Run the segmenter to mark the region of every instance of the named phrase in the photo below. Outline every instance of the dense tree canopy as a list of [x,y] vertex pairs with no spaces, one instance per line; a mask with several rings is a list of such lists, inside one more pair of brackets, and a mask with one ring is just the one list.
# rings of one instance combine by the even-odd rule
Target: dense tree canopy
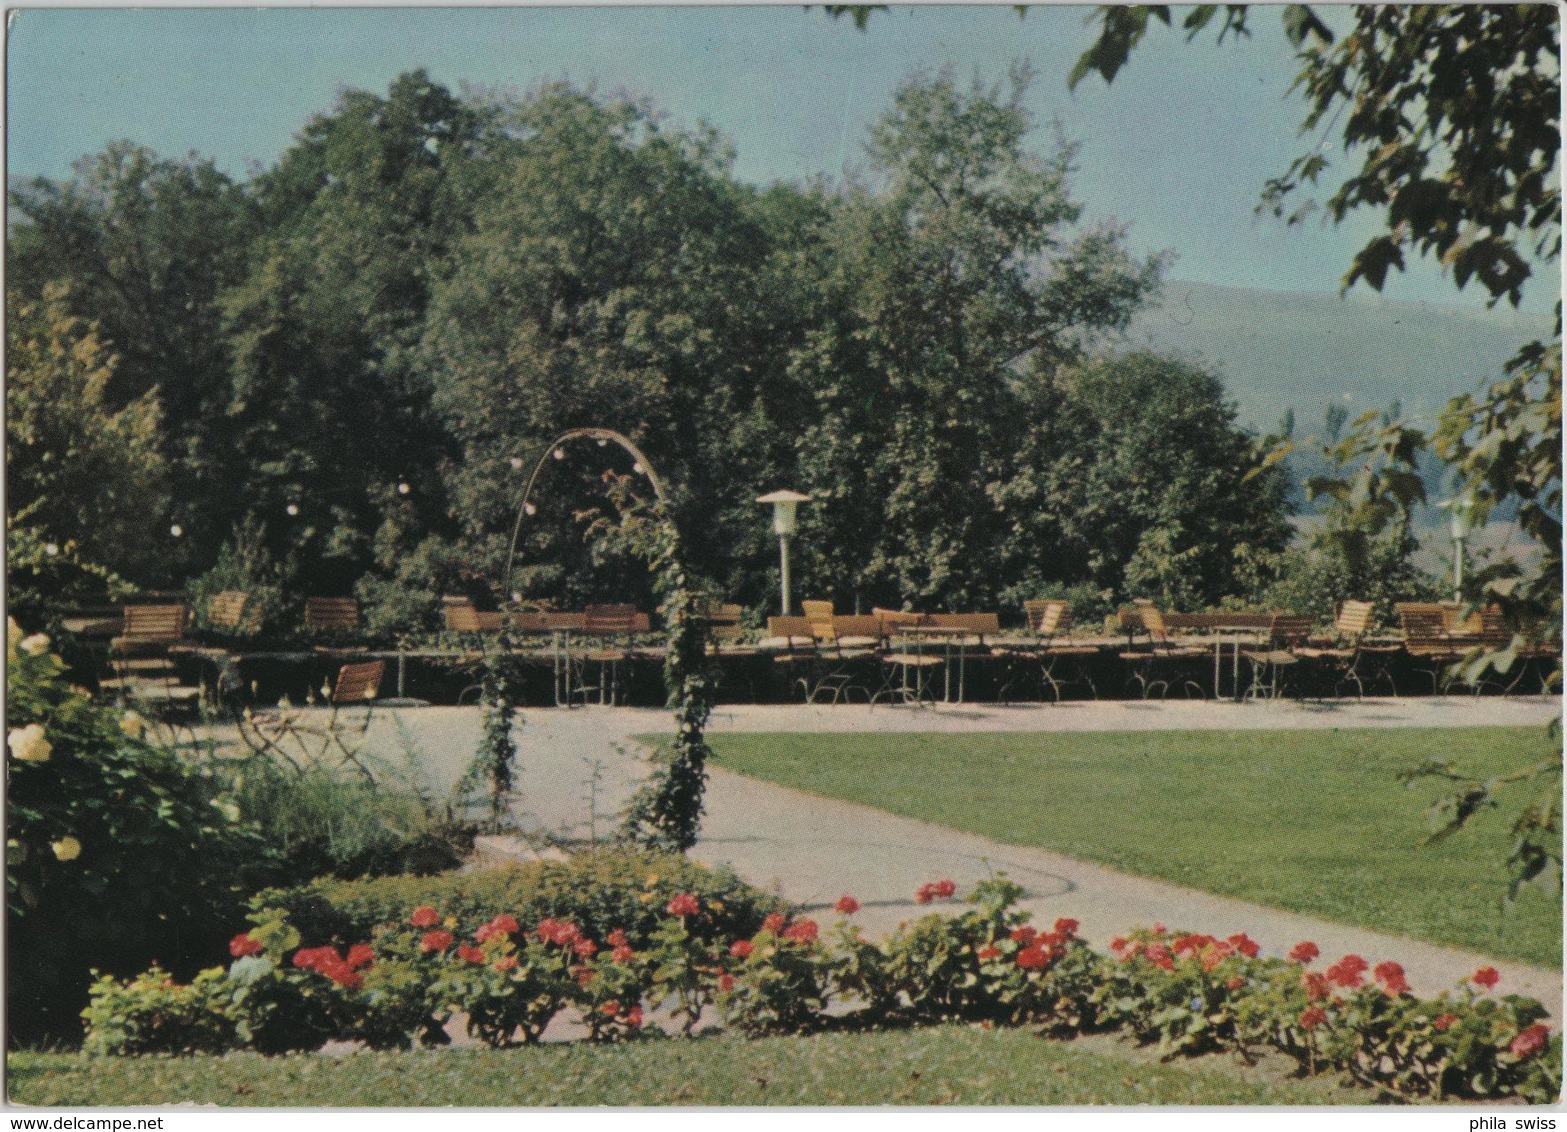
[[[573,426],[612,426],[635,439],[665,481],[690,565],[728,598],[765,609],[776,589],[773,543],[756,495],[785,485],[811,491],[797,557],[802,591],[858,606],[995,607],[1055,586],[1091,585],[1106,601],[1144,592],[1178,603],[1219,601],[1240,584],[1227,566],[1239,545],[1278,550],[1288,528],[1278,472],[1256,474],[1257,442],[1237,428],[1216,378],[1172,359],[1116,356],[1116,335],[1158,284],[1161,260],[1133,258],[1119,229],[1092,222],[1071,191],[1072,145],[1040,136],[1022,102],[1030,76],[1021,68],[996,87],[925,73],[907,80],[867,141],[865,170],[846,182],[752,187],[735,178],[729,143],[707,126],[677,127],[647,106],[554,82],[517,96],[451,93],[421,72],[400,77],[384,95],[348,90],[268,169],[237,185],[196,157],[176,162],[118,143],[62,185],[39,181],[13,195],[22,219],[9,240],[14,314],[38,310],[48,287],[60,319],[94,319],[99,368],[93,412],[140,421],[135,459],[173,487],[169,495],[141,493],[140,513],[183,528],[186,558],[147,556],[126,536],[109,540],[110,565],[165,588],[220,563],[267,559],[316,592],[358,592],[387,631],[435,624],[439,593],[462,589],[483,600],[651,599],[645,567],[587,535],[606,500],[605,475],[634,473],[614,451],[575,445],[550,464],[511,577],[501,576],[522,478],[550,438]],[[1125,381],[1141,389],[1132,412],[1116,390]],[[85,458],[71,475],[104,475]]]

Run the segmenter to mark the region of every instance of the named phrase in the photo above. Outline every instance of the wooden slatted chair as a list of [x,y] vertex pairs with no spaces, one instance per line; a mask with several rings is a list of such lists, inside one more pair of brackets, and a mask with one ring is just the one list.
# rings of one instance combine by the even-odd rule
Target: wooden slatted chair
[[181,603],[124,606],[120,634],[111,640],[109,652],[111,675],[99,683],[103,691],[114,693],[120,701],[136,700],[151,708],[159,706],[188,706],[201,697],[201,688],[182,684],[170,649],[192,643],[187,636],[191,621],[189,608]]
[[1135,683],[1139,686],[1142,698],[1148,698],[1155,687],[1161,688],[1161,698],[1166,698],[1171,687],[1178,685],[1188,695],[1194,688],[1200,698],[1206,698],[1206,691],[1196,676],[1209,656],[1208,649],[1190,647],[1174,638],[1166,625],[1161,611],[1151,604],[1135,606],[1131,611],[1123,611],[1122,622],[1131,634],[1139,627],[1150,636],[1146,650],[1129,649],[1119,654],[1121,659],[1131,665],[1131,674],[1127,681],[1128,685]]
[[[631,638],[639,629],[638,614],[634,605],[628,603],[592,604],[585,607],[579,632],[591,640],[586,652],[580,657],[583,664],[597,664],[598,683],[585,684],[585,667],[571,688],[568,703],[579,696],[584,705],[590,692],[598,692],[600,705],[611,705],[618,701],[621,683],[621,666],[631,661]],[[645,615],[642,622],[645,631],[646,622]]]
[[1297,650],[1305,646],[1314,626],[1313,619],[1308,615],[1276,614],[1272,618],[1267,641],[1263,647],[1243,650],[1240,655],[1250,663],[1252,679],[1245,694],[1245,699],[1273,699],[1279,695],[1281,688],[1281,677],[1302,660]]
[[351,636],[358,631],[360,610],[356,599],[349,597],[330,597],[308,596],[305,602],[303,621],[305,630],[310,634],[339,637]]
[[1346,600],[1341,604],[1330,635],[1323,641],[1309,641],[1294,650],[1297,655],[1312,662],[1316,667],[1317,687],[1322,690],[1330,689],[1335,698],[1344,684],[1355,684],[1358,699],[1363,700],[1367,685],[1383,681],[1396,695],[1396,687],[1391,676],[1391,660],[1403,650],[1397,645],[1372,645],[1368,639],[1372,627],[1374,607],[1372,602],[1360,600]]
[[1433,695],[1443,694],[1456,678],[1451,667],[1461,658],[1463,650],[1454,644],[1447,628],[1448,615],[1441,603],[1406,602],[1394,605],[1404,634],[1404,648],[1411,660],[1413,670],[1429,676],[1432,681]]
[[245,628],[249,604],[250,595],[243,591],[224,591],[212,596],[208,601],[207,622],[209,627],[221,633],[230,634],[238,633]]
[[460,633],[484,633],[497,632],[505,627],[506,616],[498,611],[480,611],[470,601],[459,604],[447,604],[444,609],[446,627],[448,631]]
[[239,733],[254,754],[269,758],[303,775],[311,766],[352,767],[374,786],[376,777],[367,762],[364,742],[385,677],[385,661],[373,661],[341,665],[325,706],[301,709],[283,703],[277,708],[257,711],[245,706],[238,715]]

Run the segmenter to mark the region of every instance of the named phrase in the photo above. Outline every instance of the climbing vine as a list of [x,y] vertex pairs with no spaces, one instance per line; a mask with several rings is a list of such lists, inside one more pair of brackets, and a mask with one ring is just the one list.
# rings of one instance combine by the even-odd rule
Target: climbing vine
[[714,684],[706,661],[706,624],[703,616],[709,599],[683,563],[679,533],[662,498],[650,503],[635,496],[632,477],[607,475],[607,493],[615,515],[601,514],[589,526],[589,534],[647,561],[668,633],[664,669],[667,704],[675,713],[676,733],[672,747],[660,752],[657,769],[630,800],[621,832],[627,839],[650,847],[683,852],[695,844],[702,814],[709,750],[703,733],[713,706]]
[[501,832],[505,824],[503,819],[515,794],[517,747],[512,733],[517,714],[517,705],[513,685],[501,656],[487,652],[481,664],[480,700],[482,707],[482,734],[474,758],[459,785],[459,792],[475,794],[482,788],[487,791],[489,808],[488,828],[492,832]]

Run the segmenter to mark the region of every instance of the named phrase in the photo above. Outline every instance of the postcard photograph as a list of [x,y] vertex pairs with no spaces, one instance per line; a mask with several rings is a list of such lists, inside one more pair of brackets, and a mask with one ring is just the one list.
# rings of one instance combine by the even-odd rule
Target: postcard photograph
[[6,1099],[13,1108],[1059,1107],[1164,1108],[1556,1105],[1562,1080],[1560,8],[1552,5],[1348,5],[9,8],[6,56]]

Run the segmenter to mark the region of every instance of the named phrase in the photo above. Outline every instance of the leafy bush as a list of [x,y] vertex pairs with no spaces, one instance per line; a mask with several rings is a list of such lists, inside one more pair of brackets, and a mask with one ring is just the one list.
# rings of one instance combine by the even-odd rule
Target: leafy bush
[[189,971],[221,942],[221,926],[233,923],[269,862],[266,848],[212,779],[156,743],[142,718],[97,703],[64,681],[65,667],[42,634],[24,638],[13,622],[9,624],[6,717],[8,736],[7,955],[9,1031],[12,1042],[77,1039],[92,968],[128,974],[160,958],[172,972]]
[[472,931],[498,911],[510,912],[525,923],[551,916],[576,923],[591,937],[600,941],[617,928],[637,947],[645,946],[659,926],[668,902],[681,892],[695,895],[706,911],[692,926],[705,939],[728,940],[753,934],[767,914],[782,906],[781,901],[747,885],[727,869],[712,870],[678,856],[615,849],[579,855],[566,862],[535,862],[500,869],[417,877],[388,877],[347,882],[324,880],[298,888],[258,893],[254,905],[281,908],[308,939],[365,939],[378,925],[405,921],[416,907],[433,905],[456,919],[461,930]]
[[[285,636],[298,622],[302,606],[295,583],[298,565],[290,559],[280,563],[268,548],[266,526],[252,515],[247,515],[220,549],[215,563],[207,573],[191,580],[187,587],[197,628],[209,635],[232,640]],[[242,623],[234,628],[214,629],[208,621],[210,598],[228,590],[248,594]]]
[[283,769],[261,757],[218,770],[242,816],[255,824],[273,850],[278,862],[278,881],[291,884],[322,876],[342,879],[399,874],[425,875],[457,867],[472,847],[472,834],[441,815],[415,790],[385,779],[373,785],[362,776],[313,765],[298,773]]

